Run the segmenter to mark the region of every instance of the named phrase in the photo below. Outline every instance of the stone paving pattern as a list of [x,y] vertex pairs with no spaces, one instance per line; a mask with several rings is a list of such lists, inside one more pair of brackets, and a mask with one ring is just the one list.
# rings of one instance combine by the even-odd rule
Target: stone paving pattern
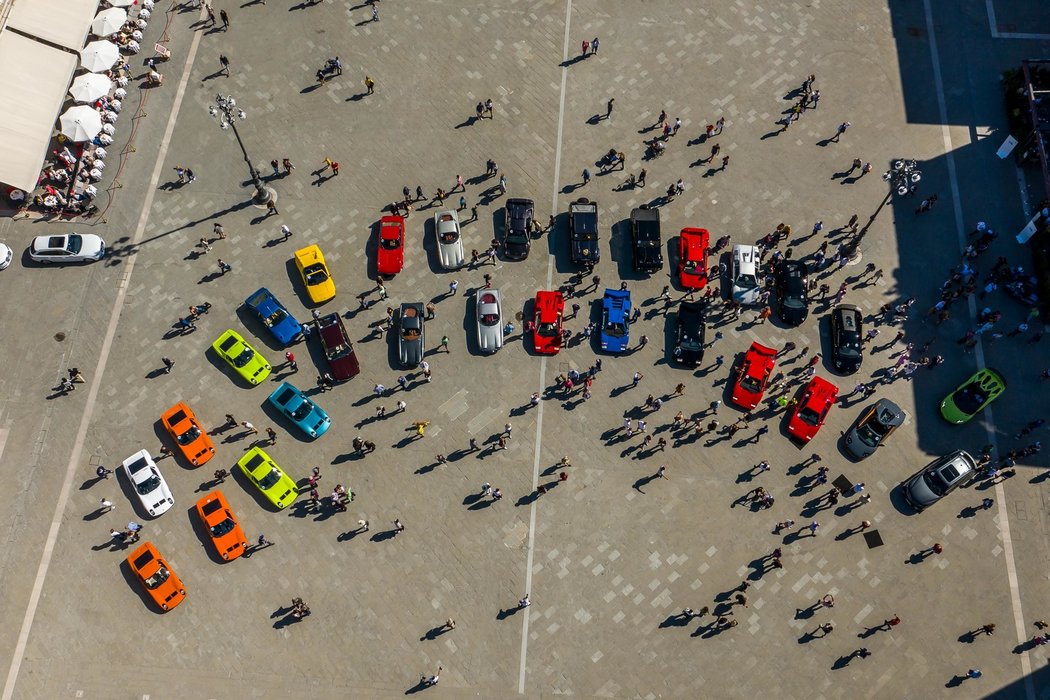
[[[997,508],[1008,508],[1027,633],[1046,603],[1046,483],[1026,463],[993,511],[960,516],[986,493],[967,489],[917,517],[900,512],[890,490],[935,455],[988,442],[979,421],[957,429],[940,423],[935,404],[975,367],[951,342],[971,325],[964,308],[940,328],[921,319],[947,269],[958,261],[943,142],[936,115],[928,49],[922,8],[866,1],[777,6],[572,2],[560,151],[557,132],[567,5],[557,2],[438,3],[384,1],[374,24],[367,7],[350,3],[227,5],[233,26],[204,32],[141,243],[131,237],[197,14],[175,13],[166,87],[152,95],[137,153],[103,235],[116,249],[107,263],[78,269],[9,269],[0,279],[9,300],[2,424],[9,430],[1,468],[11,481],[0,570],[3,649],[12,650],[88,391],[41,403],[41,391],[68,366],[94,363],[118,288],[127,287],[116,336],[16,688],[15,697],[393,697],[442,665],[442,697],[510,697],[517,694],[524,614],[529,614],[526,696],[739,697],[774,692],[785,698],[1023,696],[1013,622]],[[853,465],[838,450],[837,439],[869,402],[851,399],[836,407],[813,443],[801,451],[786,439],[779,415],[713,444],[676,436],[666,423],[726,398],[729,367],[753,340],[827,350],[826,302],[800,330],[753,322],[753,312],[717,326],[723,333],[694,375],[666,363],[674,324],[657,299],[673,262],[672,236],[688,224],[751,243],[785,220],[803,238],[817,218],[833,233],[856,211],[864,221],[886,192],[876,173],[902,154],[924,161],[924,194],[941,193],[934,213],[913,217],[914,199],[885,208],[865,240],[862,258],[887,270],[881,284],[856,282],[857,265],[827,278],[854,282],[845,299],[872,314],[885,302],[919,297],[907,340],[929,340],[952,362],[879,389],[906,409],[910,420],[874,458]],[[149,606],[105,534],[133,515],[126,484],[91,482],[94,468],[167,443],[157,417],[182,399],[214,430],[227,412],[280,434],[270,453],[296,479],[321,466],[323,495],[342,482],[358,494],[348,513],[273,512],[237,474],[222,487],[251,538],[263,532],[277,545],[226,566],[216,562],[192,511],[214,468],[230,468],[251,442],[234,430],[216,434],[217,459],[196,471],[171,458],[160,461],[177,506],[145,529],[188,585],[187,603],[163,617]],[[555,231],[534,242],[530,259],[451,274],[437,269],[431,205],[411,214],[406,269],[388,284],[390,303],[435,299],[439,316],[426,326],[429,347],[448,334],[453,352],[430,355],[434,380],[379,399],[371,385],[396,386],[395,344],[370,335],[386,304],[358,312],[356,296],[373,288],[375,223],[405,184],[431,193],[463,174],[480,219],[464,226],[466,248],[485,248],[503,213],[482,172],[491,156],[509,180],[509,195],[533,197],[540,221],[557,214]],[[536,289],[568,283],[567,206],[578,195],[600,203],[603,285],[626,279],[645,316],[631,332],[650,336],[648,347],[605,361],[589,402],[548,391],[557,374],[593,363],[593,348],[580,343],[547,360],[534,356],[518,330],[495,358],[472,354],[472,293],[491,271],[509,316],[525,310]],[[299,373],[278,367],[283,353],[238,304],[265,284],[303,320],[310,317],[290,254],[310,242],[322,246],[339,291],[323,311],[343,311],[365,371],[349,384],[316,396],[335,424],[330,434],[306,443],[264,407],[269,385],[247,390],[207,348],[226,327],[240,330],[276,367],[273,377],[310,388],[324,359],[314,344],[296,345]],[[1004,135],[993,76],[1031,47],[989,39],[982,3],[968,2],[960,14],[936,7],[938,32],[1004,51],[1002,61],[940,41],[967,225],[993,210],[1003,254],[1020,256],[1007,240],[1022,220],[1012,168],[985,174]],[[240,132],[262,172],[271,158],[291,157],[296,171],[267,181],[279,194],[279,217],[246,205],[245,169],[231,135],[208,120],[207,108],[216,90],[233,93],[249,115]],[[1043,347],[1002,341],[985,354],[1010,372],[1011,390],[995,407],[1001,449],[1024,421],[1047,409],[1045,395],[1026,399]],[[813,452],[833,471],[866,483],[872,504],[819,511],[818,537],[773,536],[777,520],[808,522]],[[631,208],[656,201],[681,176],[686,193],[661,208],[668,266],[649,279],[631,271],[628,220]],[[643,451],[619,430],[625,410],[638,417],[646,393],[667,397],[681,380],[688,389],[646,420],[672,443],[663,455]],[[745,578],[750,607],[733,611],[739,626],[721,633],[673,619],[682,608],[712,605]],[[822,101],[785,133],[772,137],[793,88],[814,72]],[[643,162],[644,138],[662,108],[684,125],[662,158]],[[650,171],[646,188],[618,191],[626,173],[598,174],[594,162],[612,147],[627,154],[628,172]],[[189,336],[165,337],[186,306],[206,300],[215,305]],[[534,465],[548,483],[562,454],[571,456],[570,479],[533,502]],[[314,615],[300,624],[280,626],[271,615],[295,595],[310,602]],[[536,508],[530,609],[505,613],[523,593],[532,508]],[[773,509],[755,512],[732,502],[758,484],[777,497]],[[312,74],[332,54],[343,58],[344,74],[317,88]],[[870,519],[887,544],[871,550],[849,529]],[[194,246],[220,220],[230,236],[204,255]],[[1000,625],[996,636],[960,644],[959,635],[990,620]],[[724,173],[702,163],[714,141],[733,159]],[[873,162],[877,172],[858,180],[841,175],[855,156]],[[785,569],[758,574],[759,559],[782,544]],[[969,59],[987,81],[970,92],[957,86]],[[59,227],[7,224],[8,243]],[[891,366],[890,349],[866,357],[862,378]],[[861,640],[854,636],[895,613],[905,622]],[[836,659],[863,644],[875,655],[833,670]],[[986,677],[946,690],[952,676],[979,665]],[[380,446],[363,460],[349,453],[357,433]],[[595,315],[600,291],[587,294],[574,332]],[[495,118],[470,124],[474,104],[491,97]],[[476,496],[486,480],[508,495],[492,506]],[[601,37],[599,54],[576,61],[581,38]],[[327,155],[343,164],[337,178],[313,174]],[[194,167],[198,181],[177,187],[174,166]],[[710,142],[697,137],[721,115],[728,126]],[[818,146],[847,118],[854,124],[840,142]],[[829,592],[835,609],[795,614]],[[508,419],[514,434],[506,451],[491,449]],[[91,516],[101,495],[117,501],[115,514]],[[946,553],[915,563],[914,553],[942,541]],[[1004,298],[1005,323],[1015,325],[1025,310]],[[214,76],[220,50],[231,58],[232,77]],[[794,352],[780,366],[797,379],[804,364]],[[772,470],[750,481],[742,473],[765,458]],[[409,423],[431,420],[425,439],[413,440]],[[825,639],[805,636],[829,619],[837,628]],[[617,98],[611,119],[591,123],[610,97]],[[372,532],[349,536],[359,518],[371,519]],[[425,637],[451,615],[458,629]],[[989,124],[999,131],[972,137],[966,126]],[[158,374],[162,354],[178,363],[170,375]],[[796,244],[798,255],[815,251],[818,237]],[[532,391],[545,392],[542,409],[527,407]],[[377,81],[376,95],[362,95],[366,73]],[[217,276],[217,257],[232,263],[233,273]],[[1034,669],[1046,667],[1042,649],[1030,653]],[[858,378],[832,378],[846,394]],[[723,425],[742,414],[723,405]],[[577,189],[585,166],[596,176]],[[470,436],[486,448],[466,453]],[[650,478],[665,463],[669,480]],[[397,516],[408,530],[391,536]],[[295,234],[280,242],[282,222]]]

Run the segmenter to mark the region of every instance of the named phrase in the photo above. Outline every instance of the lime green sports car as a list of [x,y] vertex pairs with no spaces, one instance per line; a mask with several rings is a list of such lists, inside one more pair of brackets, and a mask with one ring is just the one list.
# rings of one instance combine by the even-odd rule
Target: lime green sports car
[[294,481],[277,466],[264,450],[258,447],[253,447],[238,461],[237,465],[241,470],[273,505],[279,509],[283,509],[295,501],[298,494],[297,486]]
[[942,416],[951,423],[960,424],[970,420],[1003,392],[1007,385],[1000,373],[990,368],[985,368],[977,372],[951,394],[942,401],[940,408]]
[[237,373],[254,386],[266,379],[270,375],[272,369],[268,361],[258,353],[234,330],[226,330],[212,345],[213,350],[232,367]]

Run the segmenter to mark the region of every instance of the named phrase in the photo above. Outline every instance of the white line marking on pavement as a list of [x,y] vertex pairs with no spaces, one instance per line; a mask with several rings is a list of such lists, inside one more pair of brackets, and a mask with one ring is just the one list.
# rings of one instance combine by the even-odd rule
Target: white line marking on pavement
[[[960,198],[942,78],[930,0],[924,0],[924,10],[939,111],[946,160],[953,199],[953,212],[956,223],[958,247],[960,252],[966,247],[966,236]],[[1005,489],[1000,481],[995,488],[999,525],[1002,537],[1012,609],[1018,641],[1022,643],[1026,641],[1026,636],[1010,530],[1009,514],[1005,504]],[[1035,692],[1031,677],[1031,662],[1027,651],[1023,651],[1020,656],[1027,700],[1035,700]],[[990,442],[998,453],[994,417],[990,409],[986,409],[984,425]],[[979,368],[985,368],[983,346],[979,336],[976,348],[976,360]],[[976,300],[971,294],[968,304],[971,317],[976,317]],[[987,0],[991,20],[995,15],[991,9],[991,0]]]
[[[551,206],[551,217],[557,211],[566,91],[568,66],[563,66],[561,74],[559,107]],[[528,538],[525,583],[525,592],[531,595],[538,497],[530,506],[529,534]],[[526,607],[523,616],[523,621],[519,671],[518,694],[524,694],[525,690],[529,625],[530,616]],[[541,400],[537,407],[536,429],[532,486],[534,491],[538,489],[542,438],[542,426],[544,402]],[[563,43],[563,62],[568,60],[570,27],[572,0],[567,0],[564,38]],[[555,257],[549,254],[545,289],[550,289],[552,283]],[[544,355],[541,360],[539,390],[543,392],[545,385],[546,369],[548,356]]]
[[[43,585],[53,556],[61,522],[72,488],[72,483],[81,460],[87,430],[91,421],[126,294],[127,283],[118,287],[100,354],[99,362],[92,379],[84,412],[82,416],[44,547],[3,690],[2,700],[11,700],[23,657],[42,592]],[[157,190],[163,164],[185,92],[201,35],[200,31],[195,33],[187,56],[183,73],[157,156],[154,170],[148,185],[138,223],[131,242],[132,248],[141,241],[154,197]],[[124,259],[124,280],[129,279],[137,257],[133,254]],[[201,17],[206,16],[202,4]]]
[[986,0],[986,7],[988,16],[991,38],[999,38],[999,35],[997,27],[997,22],[994,7],[994,0]]

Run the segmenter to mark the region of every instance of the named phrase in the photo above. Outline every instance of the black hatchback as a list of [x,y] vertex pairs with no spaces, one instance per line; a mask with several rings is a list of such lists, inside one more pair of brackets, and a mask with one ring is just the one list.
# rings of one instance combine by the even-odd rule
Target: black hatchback
[[507,199],[504,209],[505,216],[504,257],[510,260],[525,260],[530,252],[531,240],[531,233],[534,217],[534,203],[532,199],[518,198]]
[[856,305],[843,304],[834,308],[831,313],[831,346],[832,363],[836,371],[848,375],[857,372],[860,368],[862,361],[862,314]]
[[703,360],[705,336],[704,315],[704,307],[701,303],[691,302],[684,302],[679,305],[677,317],[676,338],[673,354],[676,362],[689,367],[695,367]]
[[808,306],[807,279],[809,272],[806,263],[801,260],[784,260],[779,265],[776,277],[776,294],[779,301],[779,315],[784,322],[792,326],[797,326],[803,323],[808,316]]

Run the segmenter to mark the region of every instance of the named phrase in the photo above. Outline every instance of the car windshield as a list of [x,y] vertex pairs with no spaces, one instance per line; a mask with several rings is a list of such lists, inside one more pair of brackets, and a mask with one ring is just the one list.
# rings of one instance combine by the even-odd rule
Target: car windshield
[[236,524],[231,518],[226,518],[226,519],[210,528],[210,530],[212,537],[220,537],[227,534],[233,530]]
[[878,446],[883,437],[887,434],[887,428],[876,420],[870,420],[857,428],[857,437],[866,445],[873,448]]
[[734,282],[734,285],[743,289],[753,289],[758,286],[756,277],[754,275],[746,274],[740,274]]
[[277,468],[272,468],[266,476],[259,480],[259,484],[262,489],[268,489],[272,487],[280,480],[282,474]]
[[699,270],[699,265],[698,261],[689,260],[684,262],[683,269],[686,272],[690,274],[698,274]]
[[940,496],[946,492],[950,483],[960,475],[950,464],[946,467],[939,470],[930,470],[925,472],[922,477],[924,482],[935,495]]
[[170,576],[170,571],[164,566],[160,566],[158,570],[152,575],[144,580],[145,586],[149,589],[156,589],[166,581],[167,581]]
[[195,425],[191,425],[191,427],[177,437],[177,442],[181,445],[189,445],[201,435],[200,429]]
[[400,246],[400,238],[398,235],[397,237],[385,238],[382,239],[382,245],[385,249],[392,250],[397,250]]
[[304,402],[296,409],[291,413],[291,417],[296,421],[300,421],[307,417],[312,411],[312,406],[308,403]]
[[145,480],[136,484],[136,490],[141,495],[147,495],[157,489],[158,489],[161,482],[159,475],[154,472]]
[[264,320],[265,325],[269,327],[277,325],[283,321],[287,316],[286,312],[282,309],[277,309]]
[[791,308],[804,308],[804,304],[801,298],[797,297],[786,297],[783,302],[783,306]]
[[255,354],[255,352],[249,347],[245,346],[244,350],[239,355],[233,359],[233,364],[238,368],[243,368],[251,361]]
[[741,378],[740,386],[750,393],[757,393],[761,388],[761,383],[758,378],[746,375]]
[[627,326],[623,323],[607,322],[604,327],[605,334],[613,337],[617,337],[621,338],[627,336]]
[[957,408],[965,414],[975,414],[988,399],[988,393],[983,390],[975,381],[965,386],[961,389],[957,391],[954,397],[954,402]]
[[684,351],[697,352],[701,349],[701,345],[699,339],[689,336],[684,336],[679,345]]
[[329,279],[328,273],[324,266],[318,263],[309,266],[304,269],[304,276],[306,279],[307,284],[311,286],[323,283]]
[[78,234],[70,234],[67,239],[66,250],[72,254],[76,254],[80,252],[82,248],[83,242],[82,236]]
[[553,323],[542,323],[542,322],[537,325],[537,333],[542,336],[549,337],[558,336],[560,333],[557,324]]
[[819,424],[820,414],[808,406],[801,409],[798,414],[799,419],[812,426],[815,426]]
[[506,244],[521,245],[526,244],[527,238],[526,233],[522,230],[511,230],[506,237]]

